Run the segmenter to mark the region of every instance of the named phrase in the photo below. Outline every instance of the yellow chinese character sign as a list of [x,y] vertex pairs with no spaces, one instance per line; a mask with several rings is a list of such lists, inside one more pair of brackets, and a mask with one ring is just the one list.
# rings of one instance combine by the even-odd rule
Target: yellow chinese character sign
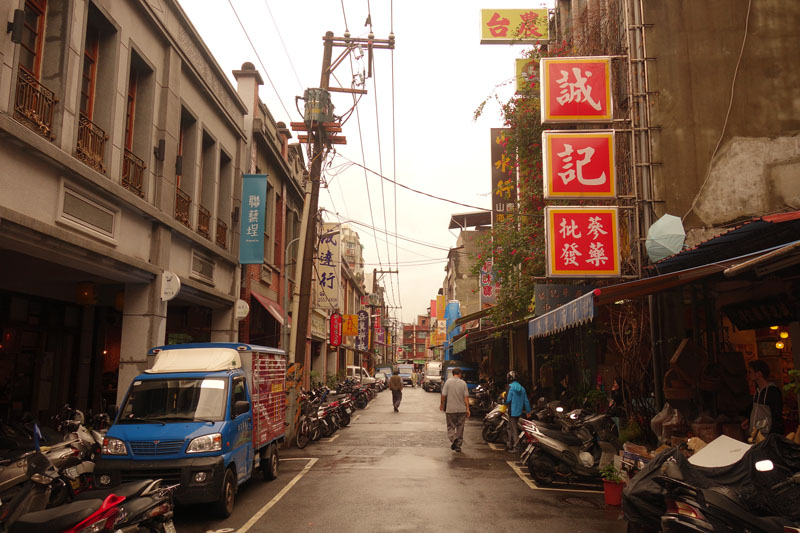
[[492,205],[493,223],[500,222],[507,216],[515,211],[517,199],[516,164],[515,154],[506,151],[508,140],[507,135],[510,130],[506,128],[490,128],[491,146],[490,152],[492,160],[491,175]]
[[354,336],[358,335],[358,328],[359,322],[357,314],[343,314],[342,329],[342,334],[345,336]]
[[534,82],[535,78],[538,78],[538,64],[537,60],[525,58],[527,59],[515,59],[516,75],[516,93],[525,93],[526,91],[530,91],[532,83]]
[[549,40],[548,9],[481,9],[481,44],[511,44],[515,43],[526,44]]

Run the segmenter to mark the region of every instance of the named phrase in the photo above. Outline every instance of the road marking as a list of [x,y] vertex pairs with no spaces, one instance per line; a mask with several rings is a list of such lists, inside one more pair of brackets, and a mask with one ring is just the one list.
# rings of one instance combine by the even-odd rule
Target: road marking
[[313,459],[313,458],[310,457],[306,458],[301,457],[299,458],[280,458],[280,461],[309,461]]
[[603,494],[602,490],[568,489],[545,487],[539,487],[530,479],[524,473],[518,464],[514,461],[507,461],[507,463],[525,483],[533,490],[553,491],[566,492],[576,492],[598,494]]
[[321,438],[320,441],[323,442],[331,442],[338,438],[341,435],[337,434],[336,435],[326,438]]
[[271,500],[255,514],[238,530],[238,533],[245,533],[271,508],[305,475],[318,460],[318,458],[310,458],[308,464]]
[[491,443],[487,443],[487,444],[492,450],[499,451],[505,451],[505,445],[501,444]]
[[358,414],[354,416],[353,416],[351,420],[353,422],[357,421],[360,417],[362,415]]
[[371,404],[367,404],[364,408],[363,410],[369,409],[369,408]]

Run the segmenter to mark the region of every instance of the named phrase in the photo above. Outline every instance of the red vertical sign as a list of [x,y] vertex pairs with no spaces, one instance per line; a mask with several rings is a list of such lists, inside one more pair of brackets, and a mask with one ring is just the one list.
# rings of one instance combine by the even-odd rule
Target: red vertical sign
[[618,213],[616,207],[546,207],[545,212],[546,235],[547,241],[547,276],[552,277],[614,277],[620,275],[620,267],[618,237]]
[[610,57],[565,57],[563,58],[541,58],[540,65],[542,122],[611,122],[613,113],[610,77]]
[[544,153],[544,190],[545,198],[616,198],[616,186],[614,144],[614,132],[610,130],[580,132],[574,131],[545,131],[541,134]]
[[338,312],[331,313],[330,320],[329,343],[332,346],[340,346],[342,342],[342,315]]

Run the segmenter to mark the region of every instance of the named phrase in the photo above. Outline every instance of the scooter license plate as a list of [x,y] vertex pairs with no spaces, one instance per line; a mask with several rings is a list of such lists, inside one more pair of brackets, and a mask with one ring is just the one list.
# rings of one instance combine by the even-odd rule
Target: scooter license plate
[[167,533],[176,533],[176,529],[174,525],[172,520],[170,520],[165,523],[164,524],[164,532]]

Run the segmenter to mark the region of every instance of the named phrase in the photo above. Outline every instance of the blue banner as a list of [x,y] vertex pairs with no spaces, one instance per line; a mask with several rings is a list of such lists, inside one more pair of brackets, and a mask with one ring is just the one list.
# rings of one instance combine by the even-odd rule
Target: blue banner
[[267,176],[262,174],[255,175],[245,173],[243,180],[241,226],[239,254],[239,264],[262,264],[264,259],[264,241],[267,182]]

